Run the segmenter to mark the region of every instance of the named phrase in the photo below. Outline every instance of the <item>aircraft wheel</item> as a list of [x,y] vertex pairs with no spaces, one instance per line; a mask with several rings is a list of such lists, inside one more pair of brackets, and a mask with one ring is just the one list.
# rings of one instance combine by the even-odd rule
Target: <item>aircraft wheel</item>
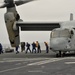
[[59,57],[59,54],[57,52],[56,57]]
[[63,56],[65,56],[65,52],[63,52]]
[[61,51],[59,51],[59,57],[61,57]]
[[60,52],[56,54],[56,57],[61,57],[62,55],[61,56],[61,51],[58,51]]

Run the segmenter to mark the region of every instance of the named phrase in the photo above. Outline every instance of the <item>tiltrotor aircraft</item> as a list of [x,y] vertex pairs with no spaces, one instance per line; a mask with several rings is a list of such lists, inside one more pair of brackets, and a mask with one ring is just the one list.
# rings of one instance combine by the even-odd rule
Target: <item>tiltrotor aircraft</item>
[[17,11],[16,9],[16,5],[17,6],[30,2],[34,0],[20,0],[16,1],[12,0],[4,0],[4,4],[1,6],[0,7],[1,8],[5,8],[5,6],[7,10],[5,14],[4,15],[5,22],[7,30],[8,33],[11,46],[14,47],[19,46],[20,42],[19,33],[19,27],[16,26],[16,22],[20,20],[20,16]]
[[5,14],[4,13],[5,22],[9,37],[10,43],[12,47],[16,47],[19,46],[20,42],[19,33],[19,27],[20,25],[22,32],[23,30],[28,31],[33,31],[31,30],[35,31],[37,30],[38,32],[38,30],[42,31],[40,30],[45,31],[51,31],[50,38],[50,50],[54,51],[55,52],[57,53],[55,54],[61,56],[62,53],[66,53],[68,51],[75,51],[75,21],[73,20],[73,16],[71,13],[70,21],[64,22],[60,22],[46,23],[42,22],[36,23],[37,22],[31,23],[33,22],[29,23],[28,23],[21,21],[20,16],[17,11],[16,9],[16,5],[17,6],[30,2],[35,0],[17,0],[19,1],[11,0],[4,0],[4,4],[1,6],[0,7],[1,8],[5,8],[5,6],[7,10]]
[[60,27],[61,28],[56,28],[51,31],[50,38],[50,50],[54,51],[56,54],[56,56],[60,56],[66,54],[68,52],[75,52],[75,20],[73,20],[73,14],[71,13],[70,17],[70,21],[62,22],[59,23]]

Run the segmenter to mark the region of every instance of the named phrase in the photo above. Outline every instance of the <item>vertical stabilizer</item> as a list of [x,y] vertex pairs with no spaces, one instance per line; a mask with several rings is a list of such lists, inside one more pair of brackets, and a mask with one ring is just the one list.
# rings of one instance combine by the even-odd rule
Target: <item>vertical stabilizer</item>
[[73,19],[73,13],[71,13],[70,16],[70,21],[74,20]]

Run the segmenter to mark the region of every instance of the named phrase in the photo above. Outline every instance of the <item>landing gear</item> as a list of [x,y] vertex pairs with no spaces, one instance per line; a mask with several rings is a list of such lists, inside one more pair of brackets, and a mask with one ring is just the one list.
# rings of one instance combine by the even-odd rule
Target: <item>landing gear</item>
[[61,51],[59,51],[59,57],[61,57]]
[[61,51],[58,51],[60,52],[56,54],[56,57],[61,57]]
[[60,52],[56,54],[56,57],[63,57],[65,54],[65,52],[58,51]]
[[59,56],[57,52],[56,57],[58,57]]
[[63,52],[62,56],[65,56],[65,52]]

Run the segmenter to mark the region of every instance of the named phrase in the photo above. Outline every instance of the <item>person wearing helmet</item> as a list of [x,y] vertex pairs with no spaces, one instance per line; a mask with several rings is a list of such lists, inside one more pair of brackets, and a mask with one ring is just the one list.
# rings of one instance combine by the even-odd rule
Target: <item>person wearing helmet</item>
[[49,47],[47,42],[44,42],[44,43],[46,47],[46,53],[49,53]]
[[41,49],[40,45],[38,41],[36,41],[37,53],[41,53]]

